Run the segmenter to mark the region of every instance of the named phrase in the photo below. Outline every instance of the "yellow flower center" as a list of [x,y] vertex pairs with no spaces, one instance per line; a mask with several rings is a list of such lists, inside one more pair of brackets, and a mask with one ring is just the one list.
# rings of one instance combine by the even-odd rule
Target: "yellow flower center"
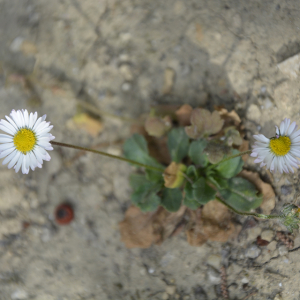
[[291,141],[289,137],[285,136],[281,136],[277,138],[275,138],[270,140],[270,147],[273,153],[278,156],[283,156],[287,154],[290,150],[291,146]]
[[17,150],[25,154],[29,151],[33,150],[37,140],[35,135],[33,131],[31,129],[23,128],[16,133],[16,134],[13,139],[14,144]]

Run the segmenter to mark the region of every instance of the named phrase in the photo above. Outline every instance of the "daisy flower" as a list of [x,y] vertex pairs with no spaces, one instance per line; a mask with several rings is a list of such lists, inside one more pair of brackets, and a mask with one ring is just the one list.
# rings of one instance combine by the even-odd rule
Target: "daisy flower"
[[46,115],[38,118],[37,112],[28,114],[27,110],[13,110],[10,114],[11,117],[5,116],[7,120],[1,119],[0,124],[0,129],[8,134],[0,134],[0,158],[4,158],[2,165],[8,163],[8,169],[14,167],[16,174],[22,167],[22,174],[29,174],[29,167],[33,170],[37,167],[41,168],[44,160],[49,161],[51,158],[46,150],[53,150],[50,141],[55,138],[49,131],[54,127],[50,123],[45,121]]
[[297,158],[300,158],[300,130],[296,131],[298,127],[295,122],[290,124],[290,119],[285,118],[281,123],[279,129],[276,125],[276,136],[270,139],[261,134],[253,136],[257,140],[252,151],[251,156],[257,158],[253,161],[256,163],[260,163],[261,167],[265,166],[272,171],[276,172],[278,169],[280,173],[286,172],[285,173],[294,172],[293,167],[297,168],[300,163]]

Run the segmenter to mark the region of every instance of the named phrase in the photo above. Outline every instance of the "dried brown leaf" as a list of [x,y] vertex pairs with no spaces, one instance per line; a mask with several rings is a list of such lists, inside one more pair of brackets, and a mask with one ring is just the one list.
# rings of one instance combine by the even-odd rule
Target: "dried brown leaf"
[[183,206],[175,213],[171,213],[167,211],[162,207],[159,207],[157,211],[153,213],[142,213],[139,208],[132,206],[125,212],[125,219],[119,223],[119,227],[121,235],[121,239],[127,248],[147,248],[154,244],[160,244],[167,238],[171,236],[180,228],[185,225],[184,216],[187,209]]
[[66,124],[68,128],[75,130],[78,129],[83,130],[92,136],[95,137],[99,135],[99,133],[103,131],[103,124],[102,122],[91,117],[87,114],[85,113],[81,113],[76,115],[72,118],[73,119],[68,120]]
[[183,104],[178,110],[177,109],[175,113],[180,126],[187,126],[191,124],[191,120],[190,122],[191,116],[193,109],[190,105],[186,104]]
[[224,122],[220,117],[219,113],[216,110],[212,113],[205,109],[197,108],[192,111],[191,118],[191,126],[185,127],[186,132],[188,136],[194,139],[200,138],[200,137],[212,135],[217,133],[222,129]]
[[226,206],[215,200],[213,200],[204,205],[201,213],[201,217],[197,216],[197,214],[193,214],[191,215],[198,218],[195,221],[195,225],[193,226],[186,232],[188,241],[191,245],[195,246],[199,246],[203,244],[208,239],[213,241],[226,242],[228,239],[237,235],[240,228],[239,226],[235,226],[231,219],[231,214]]
[[255,185],[257,189],[263,196],[263,201],[260,207],[262,210],[264,214],[270,214],[273,209],[274,209],[275,205],[275,193],[271,185],[261,180],[258,173],[257,173],[244,170],[238,175],[248,180]]
[[216,111],[217,109],[221,117],[225,122],[225,126],[229,126],[233,125],[237,127],[240,125],[241,121],[241,120],[237,113],[233,110],[230,112],[228,112],[228,110],[224,108],[222,108],[216,107]]
[[170,117],[171,116],[166,116],[163,118],[152,116],[148,116],[145,123],[145,129],[147,133],[151,136],[157,137],[161,137],[164,135],[171,129],[172,125],[172,121]]
[[186,171],[186,167],[184,164],[180,164],[175,162],[171,162],[171,163],[165,170],[163,174],[164,181],[165,183],[165,187],[170,188],[177,188],[181,186],[183,182],[184,178],[183,173],[184,172]]
[[152,221],[151,216],[152,218],[152,213],[144,213],[140,211],[140,209],[132,205],[125,213],[125,219],[119,223],[119,227],[121,235],[121,239],[124,243],[127,248],[147,248],[151,246],[154,241],[155,241],[156,237],[153,231]]

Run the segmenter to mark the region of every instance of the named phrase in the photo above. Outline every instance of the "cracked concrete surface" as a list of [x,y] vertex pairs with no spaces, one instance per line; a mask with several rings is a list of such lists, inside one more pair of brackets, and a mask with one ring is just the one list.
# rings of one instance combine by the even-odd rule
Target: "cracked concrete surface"
[[[274,126],[286,117],[299,121],[299,78],[289,76],[289,67],[283,72],[277,66],[300,52],[300,6],[299,1],[174,0],[50,0],[0,0],[0,95],[1,119],[13,109],[25,108],[47,114],[54,127],[53,132],[57,140],[85,146],[107,143],[111,146],[102,149],[121,154],[121,146],[113,142],[125,139],[131,134],[128,122],[107,117],[104,121],[104,131],[95,138],[81,131],[71,130],[65,124],[77,111],[79,101],[92,105],[99,110],[125,118],[134,118],[148,111],[152,104],[177,104],[188,103],[213,109],[214,105],[222,105],[229,110],[234,108],[243,119],[248,139],[253,142],[252,135],[259,132],[269,136],[274,135]],[[226,267],[230,299],[299,299],[299,251],[285,251],[278,240],[270,249],[263,247],[256,258],[245,257],[246,250],[254,243],[262,230],[284,230],[278,223],[261,221],[245,231],[239,240],[224,244],[214,242],[195,249],[188,245],[183,234],[168,240],[162,245],[143,250],[137,249],[129,250],[121,243],[117,225],[130,203],[130,188],[127,181],[132,168],[92,154],[87,154],[66,165],[76,154],[75,150],[57,148],[51,153],[52,161],[29,175],[16,174],[4,166],[0,168],[0,299],[76,300],[109,299],[220,299],[219,270],[214,270],[208,263],[211,254],[215,254]],[[297,173],[288,175],[276,175],[269,177],[277,195],[276,212],[287,202],[299,203],[299,177]],[[75,208],[76,218],[70,226],[58,227],[53,220],[54,207],[64,201],[71,201]],[[170,70],[174,77],[170,89],[164,90],[165,70]],[[249,160],[248,168],[259,171],[264,178],[269,175]],[[295,248],[300,245],[299,233],[295,231]],[[249,220],[240,217],[242,225]]]

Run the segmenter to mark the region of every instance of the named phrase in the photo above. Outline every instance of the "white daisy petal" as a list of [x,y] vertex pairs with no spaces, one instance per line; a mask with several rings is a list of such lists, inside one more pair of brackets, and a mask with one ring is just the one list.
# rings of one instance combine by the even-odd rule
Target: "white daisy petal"
[[14,151],[14,147],[7,149],[3,151],[1,151],[0,156],[0,158],[3,158],[10,154],[10,153]]
[[16,154],[17,150],[16,149],[11,153],[3,160],[2,164],[4,165],[11,161],[14,157]]
[[5,126],[1,124],[0,125],[0,129],[5,132],[10,134],[13,135],[15,134],[15,130],[13,131],[8,128]]
[[285,121],[282,121],[280,125],[280,135],[284,135],[285,127]]
[[290,124],[290,119],[287,119],[286,117],[285,122],[285,127],[284,134],[281,135],[286,135],[288,131],[288,128]]
[[289,137],[294,130],[296,126],[296,122],[292,122],[292,123],[289,128],[287,132],[287,134]]
[[33,113],[35,114],[31,113],[30,114],[29,128],[33,128],[34,125],[37,119],[37,112]]
[[0,122],[0,129],[8,134],[0,134],[0,158],[4,158],[3,164],[8,164],[8,169],[13,167],[17,173],[21,169],[23,174],[27,174],[31,168],[33,170],[37,167],[41,168],[44,160],[50,161],[51,157],[46,150],[54,150],[50,142],[55,137],[49,132],[53,127],[50,123],[45,121],[46,115],[39,118],[36,112],[28,114],[28,110],[25,109],[21,110],[13,110],[10,114],[11,118],[6,115],[6,120],[2,119]]
[[261,134],[257,135],[252,136],[257,140],[261,142],[263,142],[268,143],[269,141],[270,140],[263,135]]
[[13,136],[5,134],[0,134],[0,138],[11,138],[9,139],[13,140]]
[[17,151],[15,155],[11,160],[8,165],[8,169],[10,169],[15,165],[19,158],[21,154],[21,152]]
[[21,153],[20,152],[20,156],[17,162],[17,163],[14,168],[16,173],[19,171],[22,164],[24,155]]
[[12,112],[10,114],[11,117],[13,121],[14,121],[18,128],[21,128],[22,126],[21,122],[18,117],[17,112],[14,110],[12,110]]
[[23,115],[23,114],[19,109],[17,112],[17,115],[21,123],[21,127],[25,127],[25,121]]
[[18,130],[18,126],[17,125],[10,117],[6,116],[5,117],[10,124],[17,130]]
[[10,148],[14,147],[14,143],[12,141],[10,142],[5,144],[1,144],[0,147],[0,152]]
[[24,174],[28,174],[29,170],[28,165],[29,165],[28,160],[28,156],[26,155],[23,156],[22,167],[22,173]]
[[0,142],[1,144],[5,143],[9,143],[13,142],[13,141],[12,137],[8,136],[10,137],[0,137]]
[[25,108],[25,110],[23,110],[23,114],[25,123],[25,126],[28,127],[29,125],[29,117],[28,112]]

